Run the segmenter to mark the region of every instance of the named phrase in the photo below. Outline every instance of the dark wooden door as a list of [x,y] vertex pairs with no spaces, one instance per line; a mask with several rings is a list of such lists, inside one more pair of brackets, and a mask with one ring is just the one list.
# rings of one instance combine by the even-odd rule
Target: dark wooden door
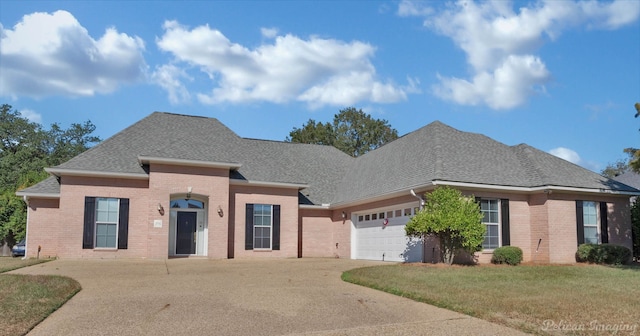
[[177,212],[177,224],[176,247],[176,254],[195,254],[196,250],[196,227],[197,213],[193,212]]

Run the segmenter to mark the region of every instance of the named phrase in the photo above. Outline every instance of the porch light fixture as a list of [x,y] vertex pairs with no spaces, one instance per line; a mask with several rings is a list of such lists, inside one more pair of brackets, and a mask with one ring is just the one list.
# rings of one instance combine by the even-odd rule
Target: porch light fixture
[[160,204],[162,203],[158,203],[157,209],[160,215],[164,215],[164,209],[162,205]]
[[224,215],[223,209],[222,209],[220,205],[219,205],[217,209],[217,212],[220,217],[223,217]]
[[346,219],[346,212],[344,211],[342,211],[341,215],[343,220]]
[[187,189],[187,191],[186,198],[189,199],[191,198],[192,191],[192,187],[190,185]]

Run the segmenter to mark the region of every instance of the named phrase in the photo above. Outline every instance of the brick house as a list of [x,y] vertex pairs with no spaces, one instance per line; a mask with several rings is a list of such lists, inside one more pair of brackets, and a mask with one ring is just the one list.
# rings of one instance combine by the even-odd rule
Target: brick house
[[43,255],[64,258],[166,258],[171,257],[248,258],[331,257],[397,261],[433,261],[437,252],[435,244],[405,237],[404,225],[419,208],[420,198],[439,185],[449,185],[479,199],[487,228],[483,249],[477,256],[480,262],[487,262],[496,247],[510,245],[522,247],[525,261],[573,263],[577,245],[583,242],[613,243],[631,247],[629,197],[640,193],[637,189],[609,179],[524,144],[510,147],[482,135],[459,131],[439,122],[432,123],[355,159],[332,147],[241,138],[216,119],[156,112],[65,163],[46,169],[52,176],[42,182],[18,192],[28,204],[27,237],[27,256]]

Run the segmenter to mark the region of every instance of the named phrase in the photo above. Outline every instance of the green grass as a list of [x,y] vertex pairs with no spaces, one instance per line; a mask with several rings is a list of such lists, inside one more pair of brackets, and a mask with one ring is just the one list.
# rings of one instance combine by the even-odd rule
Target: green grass
[[[579,334],[594,335],[611,334],[596,328],[631,328],[640,334],[640,308],[638,295],[640,287],[640,267],[610,267],[591,265],[559,266],[544,265],[496,266],[454,266],[448,267],[405,264],[396,264],[355,269],[343,273],[342,280],[384,291],[501,324],[534,334]],[[630,331],[619,330],[618,334],[630,334]]]
[[[43,275],[0,274],[0,334],[13,335],[24,335],[30,330],[61,306],[81,289],[80,285],[77,281],[67,277]],[[32,259],[22,260],[18,258],[0,258],[0,272],[3,272],[48,261],[47,259],[36,260]]]
[[17,269],[24,267],[30,266],[46,262],[53,260],[54,259],[39,259],[31,258],[23,260],[19,257],[15,258],[11,257],[0,257],[0,273],[2,273]]

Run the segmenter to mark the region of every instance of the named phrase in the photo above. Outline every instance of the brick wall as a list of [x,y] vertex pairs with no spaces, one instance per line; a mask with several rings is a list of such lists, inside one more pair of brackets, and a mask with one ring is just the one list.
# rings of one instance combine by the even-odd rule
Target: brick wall
[[58,257],[58,251],[60,231],[59,212],[59,199],[44,199],[30,198],[28,204],[28,212],[29,226],[27,230],[27,250],[25,254],[28,257],[36,257],[38,246],[41,247],[40,257]]
[[[233,221],[230,225],[233,231],[233,245],[231,253],[234,258],[254,258],[273,257],[278,258],[289,257],[297,257],[298,253],[298,191],[295,189],[256,187],[232,185],[230,188],[230,203],[234,212]],[[267,251],[253,250],[245,250],[245,220],[246,204],[277,204],[281,206],[280,236],[280,250],[271,250]]]
[[[61,193],[58,222],[58,256],[72,258],[119,258],[146,257],[148,240],[148,181],[144,180],[63,176],[61,182]],[[99,197],[130,198],[129,221],[128,249],[124,250],[110,249],[82,249],[84,209],[85,196]]]
[[[185,198],[189,187],[191,187],[191,197],[205,202],[206,221],[208,236],[207,256],[214,259],[227,258],[229,199],[229,184],[228,177],[229,173],[227,169],[223,169],[200,167],[188,167],[158,164],[152,164],[150,168],[149,191],[149,196],[146,202],[146,229],[148,233],[148,247],[147,256],[154,258],[167,258],[169,251],[170,210],[169,205],[172,198]],[[160,229],[153,226],[154,220],[162,220],[163,224]],[[157,209],[158,204],[162,205],[166,213],[162,216]],[[217,210],[219,206],[224,216],[220,217]]]

